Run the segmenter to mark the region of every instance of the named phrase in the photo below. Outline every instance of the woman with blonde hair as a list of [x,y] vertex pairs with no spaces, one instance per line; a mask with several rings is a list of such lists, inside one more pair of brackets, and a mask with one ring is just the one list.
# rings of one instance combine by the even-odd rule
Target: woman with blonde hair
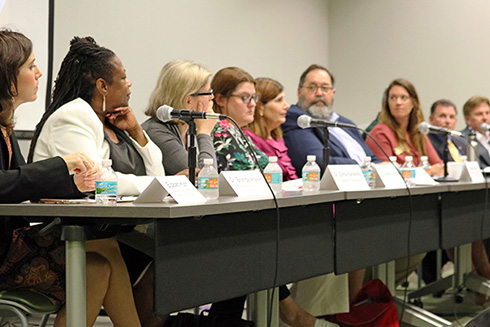
[[[173,175],[186,172],[188,166],[187,137],[188,124],[184,121],[176,119],[165,122],[160,121],[156,116],[158,108],[163,105],[167,105],[173,108],[212,112],[212,105],[213,93],[210,87],[210,80],[211,72],[197,62],[178,60],[167,63],[161,70],[157,83],[150,97],[149,104],[145,114],[151,117],[141,125],[163,153],[163,164],[168,175]],[[209,157],[216,163],[216,158],[210,133],[216,124],[216,120],[195,119],[198,151],[198,168],[202,168],[204,159]]]

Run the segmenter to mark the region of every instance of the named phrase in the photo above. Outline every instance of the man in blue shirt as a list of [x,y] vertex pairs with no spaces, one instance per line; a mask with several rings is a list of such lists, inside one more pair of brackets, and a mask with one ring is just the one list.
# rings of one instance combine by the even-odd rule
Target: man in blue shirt
[[[298,117],[302,115],[308,115],[315,118],[355,125],[352,121],[335,113],[333,109],[334,97],[336,91],[334,87],[334,78],[326,68],[318,65],[312,65],[301,75],[298,90],[298,103],[290,107],[286,116],[286,122],[281,126],[283,130],[285,143],[288,149],[288,154],[299,176],[303,166],[306,162],[306,155],[316,155],[316,160],[323,172],[325,168],[323,164],[323,142],[324,130],[320,128],[310,128],[302,129],[297,124]],[[335,127],[329,129],[330,135],[328,144],[330,149],[329,164],[362,164],[364,157],[371,156],[373,162],[380,162],[365,143],[357,129],[346,129]]]

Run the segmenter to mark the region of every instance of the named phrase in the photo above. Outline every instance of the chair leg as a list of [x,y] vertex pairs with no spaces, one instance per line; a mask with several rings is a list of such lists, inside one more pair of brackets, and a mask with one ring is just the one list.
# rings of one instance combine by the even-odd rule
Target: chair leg
[[45,327],[47,323],[50,316],[50,314],[45,314],[42,318],[39,324],[39,327]]

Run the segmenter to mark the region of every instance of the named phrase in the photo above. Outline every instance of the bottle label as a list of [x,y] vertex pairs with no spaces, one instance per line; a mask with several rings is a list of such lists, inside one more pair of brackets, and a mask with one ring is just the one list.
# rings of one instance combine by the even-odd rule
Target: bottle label
[[425,169],[426,173],[429,174],[430,177],[431,172],[431,168],[429,167]]
[[217,177],[199,177],[198,180],[198,188],[206,190],[206,189],[217,190],[219,187],[219,178]]
[[375,171],[373,170],[366,170],[364,171],[363,172],[364,178],[365,178],[367,182],[374,181],[375,179]]
[[96,181],[96,194],[111,195],[117,195],[117,181]]
[[302,177],[303,181],[312,182],[317,182],[319,181],[319,177],[320,173],[318,172],[303,171],[302,173]]
[[268,183],[271,184],[280,184],[281,182],[281,173],[266,173],[264,174],[266,178]]
[[415,177],[415,169],[402,169],[402,175],[404,179],[410,179],[410,178],[414,179]]

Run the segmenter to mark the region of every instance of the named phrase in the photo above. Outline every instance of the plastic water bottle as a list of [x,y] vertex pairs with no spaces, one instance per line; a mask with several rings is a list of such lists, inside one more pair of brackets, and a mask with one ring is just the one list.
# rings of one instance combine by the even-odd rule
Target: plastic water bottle
[[302,170],[303,190],[305,192],[315,192],[319,191],[320,187],[320,167],[316,163],[316,155],[307,155],[307,163],[303,166]]
[[282,190],[283,173],[281,168],[277,162],[278,159],[277,156],[270,156],[269,158],[268,156],[269,162],[269,163],[264,170],[264,174],[268,182],[271,186],[275,193],[280,193]]
[[465,155],[461,155],[461,162],[465,163],[468,162],[468,157]]
[[375,173],[374,166],[371,161],[371,157],[367,156],[368,157],[365,157],[362,166],[361,164],[361,169],[368,185],[371,189],[375,189]]
[[415,186],[415,180],[416,174],[415,165],[413,162],[413,157],[411,156],[406,156],[405,161],[401,168],[402,175],[405,181],[408,186]]
[[466,147],[467,160],[470,161],[478,161],[479,159],[479,147],[477,139],[476,134],[473,130],[469,134],[468,139],[469,137],[468,143]]
[[201,170],[198,176],[198,188],[200,193],[207,199],[218,199],[219,195],[219,176],[216,170],[213,165],[213,159],[207,157],[204,161],[204,166]]
[[389,158],[390,160],[397,169],[400,170],[401,168],[400,164],[397,161],[397,157],[395,156],[390,156]]
[[428,157],[426,156],[421,156],[421,161],[419,165],[419,167],[422,167],[430,176],[431,170],[431,166],[429,162],[428,161]]
[[95,183],[96,187],[95,199],[97,204],[102,205],[115,205],[117,202],[117,197],[118,183],[117,176],[111,166],[113,161],[110,159],[103,159],[102,162],[102,166],[101,171]]

